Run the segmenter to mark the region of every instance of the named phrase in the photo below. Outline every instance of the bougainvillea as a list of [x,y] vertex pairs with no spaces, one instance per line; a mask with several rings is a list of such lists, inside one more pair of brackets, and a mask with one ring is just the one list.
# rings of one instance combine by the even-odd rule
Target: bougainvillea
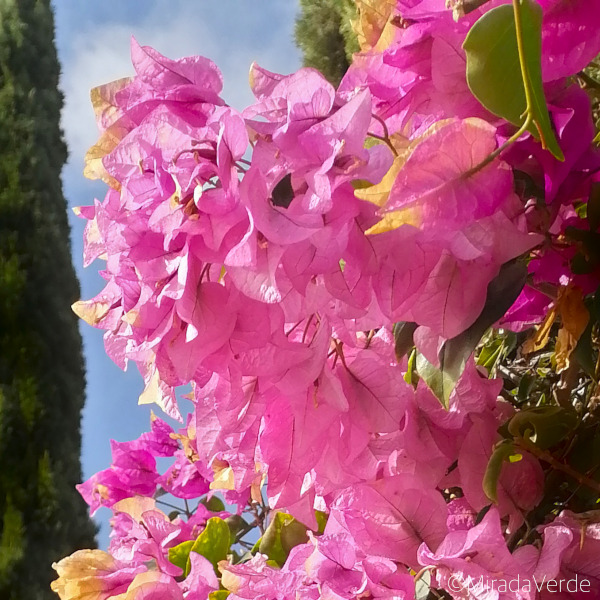
[[104,505],[115,513],[109,551],[80,551],[58,563],[53,589],[65,600],[398,598],[525,599],[600,597],[600,458],[598,331],[600,316],[600,153],[595,145],[590,99],[600,86],[584,68],[600,51],[598,0],[513,1],[375,0],[358,3],[356,28],[362,48],[337,90],[312,68],[283,76],[252,65],[249,82],[257,101],[240,113],[223,102],[219,68],[201,56],[172,60],[132,41],[134,76],[96,88],[91,93],[101,135],[87,157],[86,173],[110,185],[104,200],[78,210],[86,221],[84,263],[105,259],[105,290],[73,308],[88,323],[105,331],[106,352],[122,368],[133,360],[147,384],[139,402],[155,402],[168,416],[181,419],[175,389],[190,384],[193,409],[178,432],[154,415],[150,431],[133,442],[112,443],[113,464],[78,487],[93,511]]

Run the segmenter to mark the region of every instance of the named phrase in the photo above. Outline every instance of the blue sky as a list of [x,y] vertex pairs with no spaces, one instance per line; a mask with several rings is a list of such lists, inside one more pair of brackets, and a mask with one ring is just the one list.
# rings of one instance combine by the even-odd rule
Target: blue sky
[[[207,56],[216,62],[223,72],[225,83],[224,98],[236,108],[242,108],[251,102],[247,73],[252,60],[273,71],[288,73],[299,68],[300,57],[293,43],[293,24],[296,11],[296,0],[54,0],[57,45],[62,67],[61,87],[65,97],[62,126],[71,155],[63,173],[64,192],[70,207],[92,204],[95,197],[104,198],[105,185],[86,180],[82,175],[84,153],[97,137],[88,91],[94,86],[131,74],[132,70],[129,59],[129,40],[133,34],[142,45],[150,45],[171,58],[197,54]],[[109,440],[125,441],[136,437],[149,427],[150,406],[137,406],[137,399],[143,387],[141,379],[134,365],[124,374],[104,353],[102,333],[84,324],[81,328],[87,365],[87,399],[83,417],[83,470],[85,478],[110,465]],[[71,214],[73,259],[81,284],[83,299],[92,298],[104,285],[97,272],[103,265],[98,263],[82,270],[82,237],[84,222]],[[108,541],[107,510],[98,513],[101,530],[98,540],[101,547],[106,547]]]

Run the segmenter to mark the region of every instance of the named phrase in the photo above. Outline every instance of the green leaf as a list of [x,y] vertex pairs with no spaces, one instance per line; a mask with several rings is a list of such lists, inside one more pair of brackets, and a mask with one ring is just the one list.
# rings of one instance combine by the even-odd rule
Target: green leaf
[[212,512],[221,512],[225,511],[225,507],[223,502],[218,496],[214,495],[209,499],[205,497],[200,501],[206,508]]
[[517,391],[517,396],[520,401],[524,402],[529,400],[529,396],[534,387],[536,382],[534,376],[524,373],[519,383]]
[[187,568],[190,552],[194,544],[194,540],[190,540],[168,549],[168,560],[173,564],[179,567],[183,570],[185,576],[189,575],[189,570]]
[[504,341],[500,338],[494,338],[482,348],[477,359],[477,364],[484,367],[491,373],[503,349]]
[[[594,327],[594,320],[591,318],[586,328],[580,337],[574,350],[573,355],[582,369],[586,373],[595,380],[596,378],[596,361],[594,355],[594,349],[592,343],[592,338]],[[591,316],[594,316],[591,310],[590,312]]]
[[568,410],[558,406],[539,406],[517,412],[510,420],[508,426],[508,432],[513,436],[526,438],[542,449],[548,449],[558,444],[570,434],[578,426],[578,418],[574,410]]
[[208,600],[224,600],[228,597],[231,592],[228,590],[217,590],[210,592],[208,596]]
[[449,400],[451,391],[455,387],[456,381],[451,375],[436,367],[431,363],[421,354],[417,352],[416,359],[416,370],[420,378],[424,380],[427,385],[442,404],[447,411],[449,407]]
[[397,361],[400,362],[405,355],[414,347],[413,335],[417,327],[417,324],[413,322],[405,322],[401,321],[394,324],[393,328],[393,332],[395,343],[395,353]]
[[[418,376],[414,373],[416,370],[416,365],[417,353],[415,348],[414,348],[409,356],[407,366],[407,370],[404,376],[404,380],[410,385],[416,386],[418,383]],[[415,377],[412,375],[415,374]]]
[[367,136],[364,143],[364,148],[369,149],[377,145],[383,144],[385,142],[379,138],[375,138],[371,136]]
[[226,518],[225,523],[229,526],[230,534],[231,544],[234,544],[237,536],[241,531],[248,531],[251,527],[240,515],[234,514]]
[[189,574],[191,567],[189,556],[191,552],[195,552],[203,556],[212,563],[216,573],[218,574],[217,566],[219,561],[227,558],[231,544],[231,534],[230,529],[226,522],[219,518],[215,517],[208,520],[204,530],[195,541],[193,540],[187,541],[169,549],[168,557],[170,562],[183,569],[185,578]]
[[373,186],[373,183],[367,180],[360,179],[356,179],[351,182],[352,187],[353,186],[354,190],[357,190],[366,189]]
[[[208,520],[204,530],[198,537],[190,550],[203,556],[212,563],[216,573],[218,574],[218,562],[227,558],[231,544],[231,534],[230,529],[225,521],[217,517],[213,517]],[[186,567],[186,577],[191,567],[188,555],[188,561]]]
[[[562,161],[564,157],[553,131],[544,94],[541,70],[541,37],[542,9],[535,0],[519,0],[519,8],[522,24],[523,50],[526,73],[522,73],[518,50],[514,10],[512,5],[503,5],[486,12],[471,28],[463,45],[467,58],[467,82],[471,91],[486,109],[518,126],[523,124],[527,108],[531,111],[532,123],[528,129],[556,158]],[[531,92],[531,107],[527,106],[524,80],[528,82]]]
[[[587,219],[587,203],[579,203],[573,205],[576,214],[579,218],[583,219]],[[520,196],[523,197],[525,196]]]
[[317,523],[317,533],[322,534],[324,532],[329,516],[328,514],[322,511],[316,510],[315,515]]
[[514,443],[505,441],[496,446],[490,457],[483,479],[483,490],[487,497],[494,503],[498,503],[497,487],[502,468],[504,462],[509,460],[510,456],[515,454]]
[[600,227],[600,182],[592,182],[590,193],[586,207],[586,214],[591,231],[597,231]]
[[278,566],[283,566],[291,549],[297,545],[308,542],[307,528],[302,524],[296,520],[289,514],[278,512],[273,517],[259,544],[259,550],[262,554],[266,554],[270,560],[275,561]]

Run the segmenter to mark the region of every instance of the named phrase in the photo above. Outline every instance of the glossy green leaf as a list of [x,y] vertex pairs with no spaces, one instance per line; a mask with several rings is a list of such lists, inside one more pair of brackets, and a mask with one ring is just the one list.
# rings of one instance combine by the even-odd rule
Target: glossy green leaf
[[275,561],[279,566],[283,566],[290,551],[293,547],[308,541],[307,528],[287,513],[278,512],[273,517],[259,544],[259,550],[262,554],[266,554],[270,560]]
[[225,521],[229,528],[231,537],[233,543],[238,533],[243,530],[247,530],[250,526],[240,515],[234,514],[226,518]]
[[323,534],[328,520],[329,516],[328,514],[322,511],[316,510],[315,515],[317,523],[317,533]]
[[455,387],[456,381],[450,374],[436,367],[431,363],[421,354],[417,352],[416,359],[416,370],[420,378],[424,380],[426,384],[446,409],[449,409],[449,399],[451,392]]
[[477,364],[486,368],[490,372],[493,370],[500,355],[503,347],[503,340],[499,338],[492,339],[492,340],[482,348],[477,359]]
[[416,370],[416,365],[417,353],[415,348],[414,348],[409,356],[407,366],[407,370],[403,378],[409,385],[417,385],[418,381],[418,378],[415,372]]
[[400,362],[405,355],[414,347],[413,335],[417,327],[417,324],[413,322],[402,322],[394,323],[393,332],[395,343],[395,353],[397,361]]
[[512,436],[527,438],[539,448],[546,449],[556,445],[568,436],[578,426],[578,417],[574,410],[570,410],[557,406],[541,406],[520,411],[513,416],[508,425],[508,431]]
[[370,136],[367,136],[364,143],[364,148],[369,149],[377,145],[384,144],[384,140]]
[[218,496],[214,495],[209,499],[205,497],[201,502],[206,508],[212,512],[221,512],[225,511],[225,507],[223,502]]
[[195,542],[190,540],[168,549],[168,560],[173,564],[179,567],[183,570],[185,577],[190,573],[187,567],[190,552]]
[[516,453],[513,442],[503,442],[496,446],[489,460],[483,479],[483,490],[487,497],[494,503],[498,503],[497,487],[502,468],[504,462],[509,460],[510,456]]
[[522,74],[518,47],[513,5],[501,5],[485,13],[471,28],[463,45],[467,58],[467,82],[472,92],[486,109],[518,126],[523,124],[527,108],[524,80],[528,81],[531,91],[531,114],[533,121],[528,130],[558,159],[565,160],[553,130],[544,94],[541,70],[541,37],[542,9],[535,0],[518,0],[523,32],[523,49],[526,72]]
[[[208,520],[204,530],[198,537],[190,550],[203,556],[212,563],[218,574],[218,562],[227,558],[231,544],[231,535],[229,527],[225,521],[217,517],[213,517]],[[188,555],[187,573],[189,573],[190,564]]]
[[531,392],[535,385],[535,378],[529,374],[525,373],[521,378],[517,390],[517,396],[520,401],[525,402],[529,400],[529,396]]

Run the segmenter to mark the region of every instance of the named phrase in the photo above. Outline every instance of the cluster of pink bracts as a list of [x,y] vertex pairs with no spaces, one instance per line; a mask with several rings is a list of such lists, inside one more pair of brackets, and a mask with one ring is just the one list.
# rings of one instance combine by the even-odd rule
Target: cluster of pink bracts
[[[194,409],[179,434],[155,417],[150,431],[131,443],[113,443],[113,465],[78,487],[91,508],[112,507],[115,514],[110,552],[81,551],[55,565],[60,577],[53,585],[62,598],[201,600],[221,588],[234,599],[414,598],[416,571],[431,571],[431,585],[459,599],[600,598],[600,525],[585,528],[567,511],[539,529],[544,544],[523,544],[511,553],[506,542],[542,498],[545,473],[531,454],[502,468],[496,503],[477,524],[476,515],[489,504],[481,482],[500,427],[515,410],[498,396],[502,382],[488,379],[470,360],[445,410],[422,380],[416,389],[403,379],[408,365],[396,361],[391,328],[396,321],[416,322],[416,347],[434,364],[440,344],[469,328],[483,308],[488,285],[504,263],[531,251],[530,282],[500,323],[518,331],[542,321],[551,302],[537,284],[576,285],[586,294],[598,287],[598,274],[574,276],[569,269],[572,248],[554,242],[569,224],[585,228],[572,206],[587,195],[600,167],[588,97],[571,78],[600,51],[600,1],[543,0],[543,74],[549,110],[566,161],[559,162],[528,134],[486,166],[465,177],[515,131],[513,126],[487,112],[472,95],[465,80],[464,36],[478,16],[501,2],[491,2],[455,23],[443,0],[397,0],[398,23],[387,45],[359,53],[337,91],[311,68],[284,77],[253,65],[249,78],[257,102],[240,113],[221,100],[221,75],[215,64],[200,56],[173,61],[133,41],[131,53],[137,76],[100,87],[92,93],[102,137],[89,154],[87,171],[112,186],[103,202],[79,210],[87,220],[85,262],[106,259],[104,291],[74,308],[88,322],[105,330],[106,353],[123,368],[133,359],[147,383],[141,401],[155,401],[169,416],[179,417],[175,388],[191,383]],[[201,504],[190,519],[166,517],[152,499],[159,487],[178,498],[193,499],[213,491],[242,510],[264,485],[270,508],[288,512],[309,528],[308,541],[294,547],[281,568],[259,553],[243,564],[219,563],[218,573],[205,556],[191,552],[189,574],[168,560],[170,548],[197,537],[213,514]],[[589,580],[593,594],[539,592],[531,581],[568,580],[576,574]],[[522,171],[545,190],[545,205],[533,202],[513,180]],[[329,514],[324,532],[319,534],[314,509]],[[172,457],[172,466],[161,475],[155,457]],[[441,491],[457,488],[463,493],[449,500]],[[468,585],[469,577],[482,582],[478,591]]]

